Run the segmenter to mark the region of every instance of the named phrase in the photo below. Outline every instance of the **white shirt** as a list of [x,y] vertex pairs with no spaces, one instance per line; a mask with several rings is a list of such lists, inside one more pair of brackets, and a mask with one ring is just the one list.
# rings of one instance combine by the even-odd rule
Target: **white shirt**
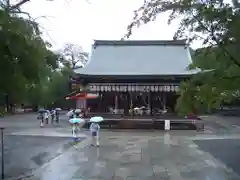
[[98,133],[100,129],[100,128],[99,124],[95,123],[92,123],[90,126],[90,131],[93,132],[97,132]]
[[44,118],[47,119],[48,117],[48,113],[46,111],[44,114]]

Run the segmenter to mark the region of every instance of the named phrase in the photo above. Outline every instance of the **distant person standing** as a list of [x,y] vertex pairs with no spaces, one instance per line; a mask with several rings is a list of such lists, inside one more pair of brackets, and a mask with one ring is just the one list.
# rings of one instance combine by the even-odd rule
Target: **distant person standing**
[[92,141],[91,145],[94,146],[99,147],[99,135],[100,127],[98,123],[93,122],[90,126],[91,135],[92,137]]
[[44,125],[45,114],[46,113],[42,112],[40,114],[39,112],[38,118],[40,121],[40,127],[43,127]]
[[60,110],[59,109],[55,109],[56,115],[55,113],[56,119],[56,123],[59,124],[59,119],[60,111],[59,113]]
[[44,112],[44,118],[47,125],[49,121],[50,111],[49,110],[46,110],[45,114]]
[[51,111],[51,124],[54,124],[54,120],[56,115],[56,111],[57,110],[53,109]]

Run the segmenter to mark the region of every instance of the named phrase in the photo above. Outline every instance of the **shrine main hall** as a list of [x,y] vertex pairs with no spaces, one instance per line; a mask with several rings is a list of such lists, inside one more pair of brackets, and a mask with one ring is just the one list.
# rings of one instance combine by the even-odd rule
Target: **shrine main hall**
[[76,91],[80,93],[90,93],[95,95],[94,98],[77,99],[76,108],[82,108],[89,109],[91,113],[103,113],[129,115],[153,115],[153,113],[174,113],[179,89],[180,82],[188,79],[196,72],[187,68],[192,61],[189,48],[184,40],[160,41],[156,40],[148,41],[133,40],[115,41],[95,40],[92,50],[89,62],[86,66],[75,70],[74,85]]

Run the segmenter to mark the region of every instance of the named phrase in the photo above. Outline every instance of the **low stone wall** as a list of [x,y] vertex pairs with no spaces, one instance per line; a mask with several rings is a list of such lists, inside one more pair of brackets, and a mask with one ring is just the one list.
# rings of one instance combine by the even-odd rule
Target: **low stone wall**
[[[165,120],[154,120],[150,119],[142,120],[133,119],[111,120],[106,119],[106,120],[100,123],[100,127],[103,129],[154,129],[165,130]],[[170,122],[170,130],[203,130],[204,128],[204,121],[202,120],[196,120],[186,119],[184,120],[169,120]],[[89,128],[90,123],[86,123],[84,126],[84,128]]]

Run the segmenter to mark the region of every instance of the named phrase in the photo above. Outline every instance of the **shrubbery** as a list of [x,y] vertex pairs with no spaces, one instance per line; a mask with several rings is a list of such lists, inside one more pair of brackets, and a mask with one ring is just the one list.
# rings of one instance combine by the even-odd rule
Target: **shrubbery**
[[4,116],[5,114],[5,107],[4,106],[0,106],[0,117]]

